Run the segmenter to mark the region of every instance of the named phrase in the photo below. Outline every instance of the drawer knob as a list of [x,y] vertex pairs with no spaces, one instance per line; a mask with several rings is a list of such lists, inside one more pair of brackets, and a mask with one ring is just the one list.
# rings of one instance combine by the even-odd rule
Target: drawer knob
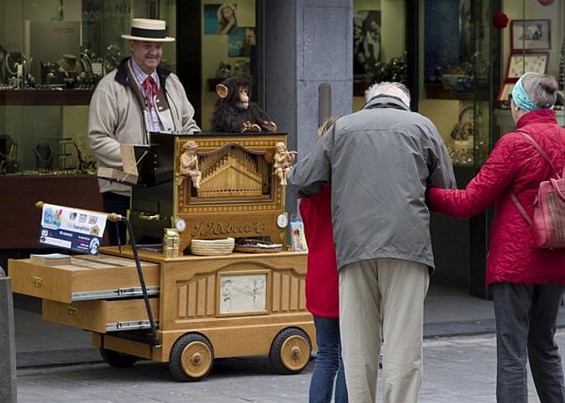
[[42,277],[33,276],[32,279],[32,285],[35,287],[41,287],[42,285]]
[[78,314],[78,308],[72,306],[68,306],[67,309],[67,314],[70,316],[77,316]]

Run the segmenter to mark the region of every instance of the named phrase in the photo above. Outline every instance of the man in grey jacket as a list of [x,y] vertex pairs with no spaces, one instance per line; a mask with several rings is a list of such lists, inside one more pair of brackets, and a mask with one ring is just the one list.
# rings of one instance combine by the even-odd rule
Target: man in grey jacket
[[402,83],[384,83],[372,85],[366,92],[367,103],[360,111],[341,117],[305,158],[299,161],[288,174],[288,185],[296,187],[300,198],[318,193],[324,183],[332,183],[332,219],[339,272],[340,320],[343,359],[350,402],[375,402],[378,360],[383,339],[383,388],[384,402],[410,403],[416,401],[421,382],[422,363],[423,309],[431,272],[434,266],[429,228],[430,214],[425,202],[426,188],[431,185],[447,188],[455,187],[453,169],[441,136],[430,120],[419,114],[410,111],[410,93]]
[[[166,22],[161,20],[143,19],[132,19],[131,35],[123,34],[122,38],[129,40],[131,57],[124,59],[117,68],[102,78],[93,94],[89,108],[88,136],[90,149],[96,157],[98,166],[118,169],[122,170],[122,159],[120,153],[120,143],[140,145],[149,144],[149,132],[193,133],[201,130],[194,120],[194,110],[178,77],[173,73],[158,67],[162,57],[162,43],[171,42],[175,39],[166,35]],[[130,203],[131,187],[120,183],[99,179],[99,185],[103,198],[104,211],[117,213],[126,216]],[[118,242],[116,226],[108,225],[110,244],[114,245]],[[125,227],[120,223],[119,236],[122,243],[125,239]]]

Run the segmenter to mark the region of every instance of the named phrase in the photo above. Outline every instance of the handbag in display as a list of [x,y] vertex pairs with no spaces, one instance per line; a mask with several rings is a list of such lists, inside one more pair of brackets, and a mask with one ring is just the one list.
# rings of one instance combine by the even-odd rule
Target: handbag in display
[[540,182],[537,196],[534,202],[534,215],[533,219],[529,217],[522,205],[513,193],[510,195],[512,200],[524,218],[530,226],[533,246],[540,248],[565,248],[565,166],[561,176],[547,155],[535,140],[529,135],[523,132],[518,132],[529,141],[536,150],[553,169],[557,177]]

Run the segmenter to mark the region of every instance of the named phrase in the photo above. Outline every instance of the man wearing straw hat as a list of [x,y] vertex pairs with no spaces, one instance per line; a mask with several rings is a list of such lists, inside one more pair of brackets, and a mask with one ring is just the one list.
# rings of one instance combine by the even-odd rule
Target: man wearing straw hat
[[[131,57],[125,58],[117,68],[102,78],[94,92],[90,103],[88,136],[90,149],[96,157],[98,166],[122,169],[122,161],[120,153],[120,143],[141,145],[149,143],[149,132],[181,133],[193,133],[201,130],[194,120],[194,110],[177,75],[159,67],[162,58],[163,44],[176,40],[166,35],[166,23],[162,20],[133,18],[131,25],[131,33],[120,35],[129,41]],[[99,179],[99,185],[103,198],[104,211],[126,215],[129,207],[131,188],[120,183]],[[110,244],[118,244],[118,234],[114,226],[109,226],[109,234]],[[119,239],[123,243],[125,239],[125,227],[119,229]]]

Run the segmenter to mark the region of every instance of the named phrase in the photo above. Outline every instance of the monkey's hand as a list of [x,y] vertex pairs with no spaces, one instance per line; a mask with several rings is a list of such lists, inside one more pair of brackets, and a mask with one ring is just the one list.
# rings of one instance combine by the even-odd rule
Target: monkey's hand
[[242,134],[244,132],[259,132],[261,131],[261,127],[257,124],[250,121],[247,121],[242,124],[241,130]]
[[266,121],[262,123],[262,127],[268,131],[270,131],[274,132],[277,130],[277,126],[275,122],[270,121]]

